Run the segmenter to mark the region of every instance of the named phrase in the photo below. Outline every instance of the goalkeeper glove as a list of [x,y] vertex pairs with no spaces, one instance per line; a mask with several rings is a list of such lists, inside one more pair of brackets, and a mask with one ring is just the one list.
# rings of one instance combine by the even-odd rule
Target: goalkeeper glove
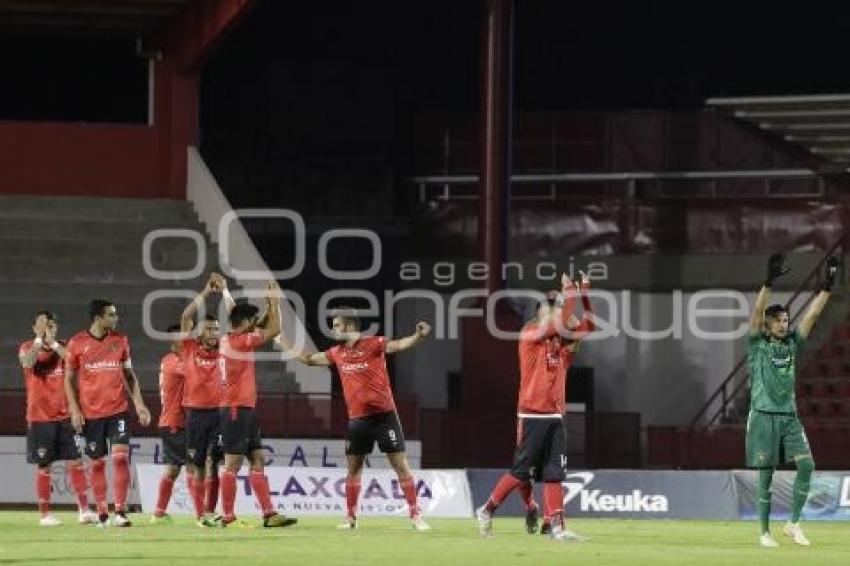
[[775,254],[770,256],[768,263],[768,268],[767,270],[768,274],[764,284],[766,287],[770,287],[774,280],[788,273],[791,270],[783,264],[785,264],[785,256],[781,254]]

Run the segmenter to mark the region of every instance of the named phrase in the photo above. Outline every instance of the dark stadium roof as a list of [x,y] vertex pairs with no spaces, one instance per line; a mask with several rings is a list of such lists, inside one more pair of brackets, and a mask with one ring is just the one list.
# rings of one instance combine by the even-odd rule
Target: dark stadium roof
[[187,4],[187,0],[0,0],[0,33],[20,33],[77,34],[111,36],[147,36],[158,31]]
[[808,151],[832,162],[839,171],[850,171],[850,93],[808,95],[719,98],[712,98],[707,101],[707,105],[722,109],[738,119],[749,122],[762,129],[784,138],[786,141],[804,146]]

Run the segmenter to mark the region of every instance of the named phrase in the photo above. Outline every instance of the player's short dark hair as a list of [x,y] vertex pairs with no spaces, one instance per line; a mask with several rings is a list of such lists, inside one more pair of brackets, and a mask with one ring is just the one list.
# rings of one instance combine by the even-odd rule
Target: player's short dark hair
[[779,304],[775,304],[766,308],[764,313],[766,318],[776,318],[779,314],[784,313],[788,314],[788,309],[783,305]]
[[39,310],[34,314],[33,322],[36,322],[40,316],[45,316],[47,321],[58,322],[58,319],[56,315],[53,311],[45,310]]
[[181,324],[177,323],[179,324],[172,324],[167,327],[166,332],[169,333],[178,333],[182,330]]
[[259,308],[249,303],[242,303],[234,306],[231,311],[229,317],[230,323],[232,327],[238,327],[246,321],[256,317],[259,311]]
[[110,300],[106,299],[95,299],[90,302],[89,307],[89,316],[92,321],[99,316],[103,316],[105,311],[108,307],[115,306],[114,302]]
[[207,313],[204,318],[204,322],[219,322],[217,315],[211,313]]
[[331,312],[333,318],[340,318],[345,326],[353,326],[358,332],[361,328],[361,322],[356,309],[352,307],[343,306],[335,309]]

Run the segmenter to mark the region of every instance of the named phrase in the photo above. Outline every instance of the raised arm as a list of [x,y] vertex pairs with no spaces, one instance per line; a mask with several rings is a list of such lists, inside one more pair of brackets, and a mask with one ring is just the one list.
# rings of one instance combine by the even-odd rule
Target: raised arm
[[798,334],[804,339],[808,337],[831,295],[831,291],[836,281],[838,272],[838,261],[836,257],[831,257],[827,259],[826,268],[826,275],[820,292],[812,302],[798,327]]
[[268,343],[280,334],[281,329],[280,318],[280,308],[281,292],[277,282],[271,281],[268,283],[266,296],[267,310],[266,318],[264,326],[260,329],[263,335],[264,343]]
[[785,256],[781,254],[774,254],[769,257],[767,269],[767,277],[757,297],[750,320],[750,334],[754,336],[763,332],[764,322],[764,313],[770,296],[770,292],[773,282],[790,271],[785,265]]
[[414,333],[404,338],[388,341],[386,345],[386,353],[390,354],[406,350],[415,346],[431,333],[431,327],[428,323],[420,321],[416,325]]
[[26,369],[30,369],[34,367],[39,353],[44,344],[43,336],[37,336],[30,349],[25,352],[19,353],[19,361],[22,367]]
[[236,304],[236,303],[229,291],[226,278],[218,273],[211,273],[211,280],[213,281],[214,289],[221,293],[225,306],[228,316]]
[[180,322],[181,328],[181,333],[185,334],[190,333],[194,325],[194,319],[197,312],[208,296],[217,290],[215,276],[217,274],[212,274],[201,292],[189,303],[181,314]]
[[582,317],[575,326],[570,328],[573,339],[582,339],[587,333],[592,332],[596,329],[593,309],[589,294],[590,286],[590,281],[588,276],[584,272],[580,271],[580,278],[579,289],[583,310]]

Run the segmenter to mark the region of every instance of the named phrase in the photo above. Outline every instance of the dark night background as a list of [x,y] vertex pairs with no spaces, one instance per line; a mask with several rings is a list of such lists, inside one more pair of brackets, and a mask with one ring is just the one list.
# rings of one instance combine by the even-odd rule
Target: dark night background
[[[516,4],[515,98],[516,108],[696,108],[709,96],[724,95],[842,92],[850,88],[850,76],[842,69],[850,20],[847,6],[831,5],[829,10],[782,9],[771,3],[713,3],[710,7],[670,2],[586,2],[518,0]],[[248,120],[268,121],[272,94],[308,106],[345,98],[352,108],[379,122],[374,138],[387,134],[388,115],[398,119],[424,109],[473,112],[478,102],[481,3],[476,0],[416,2],[328,2],[295,3],[261,0],[216,54],[204,72],[202,120],[205,132]],[[0,94],[0,116],[4,119],[43,119],[93,121],[143,121],[147,97],[145,64],[135,56],[133,39],[43,35],[0,38],[5,76]],[[355,82],[372,88],[353,101],[341,87],[337,99],[307,100],[315,86],[332,80],[334,75],[341,86]],[[327,69],[311,82],[302,76],[293,89],[276,92],[286,75],[281,68]]]

